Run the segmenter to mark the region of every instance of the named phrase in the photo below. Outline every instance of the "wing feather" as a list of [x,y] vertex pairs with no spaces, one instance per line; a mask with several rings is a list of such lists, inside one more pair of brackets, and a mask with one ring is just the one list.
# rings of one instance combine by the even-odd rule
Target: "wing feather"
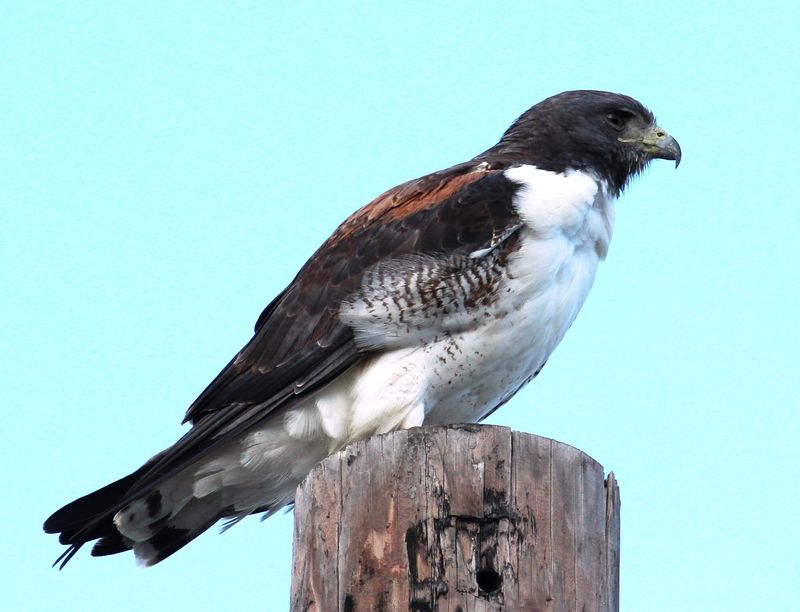
[[[443,252],[457,247],[462,236],[469,244],[487,233],[478,220],[467,221],[468,227],[452,227],[465,224],[450,209],[442,215],[438,210],[441,204],[488,177],[497,175],[499,171],[484,163],[466,163],[405,183],[383,194],[348,218],[307,262],[289,286],[259,316],[254,337],[208,386],[188,409],[184,421],[196,423],[210,413],[241,403],[260,403],[290,383],[302,363],[303,375],[325,363],[326,354],[350,348],[349,358],[336,360],[344,370],[360,358],[350,328],[339,320],[340,303],[359,288],[365,270],[385,258],[416,252]],[[487,217],[486,211],[476,211],[479,217]]]
[[[101,492],[88,496],[81,507],[67,507],[49,519],[46,530],[64,530],[65,542],[71,546],[59,560],[65,564],[85,541],[114,534],[113,515],[129,503],[148,494],[162,482],[253,427],[274,411],[282,409],[317,389],[370,354],[391,344],[383,341],[373,343],[355,340],[360,324],[340,318],[342,307],[363,297],[364,281],[372,270],[380,270],[382,264],[391,270],[393,261],[431,264],[436,260],[449,260],[452,269],[468,267],[470,255],[481,250],[490,255],[500,236],[510,236],[519,219],[511,203],[518,185],[505,178],[501,167],[493,167],[483,161],[461,165],[406,183],[384,194],[345,221],[303,267],[289,286],[265,308],[256,323],[254,336],[207,387],[187,411],[185,420],[192,423],[191,429],[171,447],[162,452],[130,476],[114,485],[113,500]],[[112,538],[99,547],[98,554],[115,551],[125,543]],[[434,282],[430,287],[435,303],[437,294],[444,290]],[[407,267],[399,271],[400,276],[409,272]]]
[[402,185],[375,200],[346,220],[307,262],[289,286],[260,315],[253,338],[223,370],[188,409],[185,420],[194,426],[174,445],[150,464],[118,505],[123,506],[220,445],[253,427],[270,413],[321,387],[374,350],[355,340],[353,327],[340,318],[340,306],[361,289],[365,273],[383,260],[407,256],[449,253],[465,256],[479,248],[485,248],[519,221],[510,201],[517,186],[504,178],[501,171],[484,163],[458,166]]

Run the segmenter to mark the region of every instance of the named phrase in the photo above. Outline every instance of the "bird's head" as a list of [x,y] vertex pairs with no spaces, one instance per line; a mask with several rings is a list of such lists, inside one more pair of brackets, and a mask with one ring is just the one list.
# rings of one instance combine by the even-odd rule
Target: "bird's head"
[[653,114],[637,100],[625,95],[599,91],[581,90],[564,92],[548,98],[532,107],[516,120],[503,136],[500,142],[479,157],[483,159],[498,159],[508,162],[531,163],[542,169],[562,172],[570,168],[590,170],[607,180],[611,189],[619,194],[630,179],[646,167],[653,158],[674,160],[677,168],[681,158],[681,150],[678,142],[656,123]]

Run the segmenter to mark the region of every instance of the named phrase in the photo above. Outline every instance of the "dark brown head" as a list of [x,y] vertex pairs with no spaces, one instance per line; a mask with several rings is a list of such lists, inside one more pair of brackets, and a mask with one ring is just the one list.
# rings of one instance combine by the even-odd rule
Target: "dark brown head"
[[622,191],[627,182],[655,158],[675,160],[677,166],[682,155],[677,141],[656,124],[653,114],[637,100],[624,95],[601,91],[579,90],[566,92],[548,98],[531,108],[515,121],[505,133],[499,143],[478,157],[482,160],[533,164],[542,169],[561,172],[571,168],[593,171],[608,182],[610,188],[616,193]]

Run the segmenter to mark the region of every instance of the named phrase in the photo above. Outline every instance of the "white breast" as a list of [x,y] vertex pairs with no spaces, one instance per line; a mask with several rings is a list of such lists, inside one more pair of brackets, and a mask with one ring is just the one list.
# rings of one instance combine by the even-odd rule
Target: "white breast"
[[506,178],[520,184],[513,203],[525,225],[519,231],[519,248],[511,257],[494,299],[475,325],[413,347],[387,347],[370,361],[355,366],[298,404],[269,418],[241,441],[191,470],[194,497],[202,497],[223,489],[225,502],[245,512],[267,503],[277,505],[290,501],[294,488],[315,462],[350,442],[380,432],[417,425],[477,421],[516,392],[543,366],[574,320],[591,288],[599,261],[605,257],[612,232],[614,210],[604,184],[591,175],[580,171],[556,175],[528,165],[506,170]]
[[588,173],[577,171],[559,174],[543,171],[531,166],[521,166],[506,170],[506,177],[522,185],[515,197],[514,204],[526,225],[521,231],[519,251],[510,259],[507,275],[498,291],[499,297],[494,315],[480,328],[463,334],[456,343],[466,357],[467,366],[460,363],[440,369],[450,369],[445,378],[456,368],[466,372],[468,384],[459,387],[456,394],[443,389],[432,399],[425,423],[443,423],[479,420],[490,410],[510,397],[541,368],[575,319],[593,283],[599,261],[605,258],[613,229],[614,208],[604,184]]

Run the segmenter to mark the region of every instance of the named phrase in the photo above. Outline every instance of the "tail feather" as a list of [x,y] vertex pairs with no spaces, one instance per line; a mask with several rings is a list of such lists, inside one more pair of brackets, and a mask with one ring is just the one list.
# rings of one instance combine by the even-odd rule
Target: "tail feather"
[[133,547],[133,542],[118,533],[112,535],[104,536],[95,543],[91,551],[91,555],[97,557],[111,555],[128,551]]
[[137,562],[145,567],[153,565],[165,559],[182,548],[218,521],[220,517],[221,501],[221,496],[217,494],[193,499],[178,512],[165,521],[145,540],[134,542],[133,547]]
[[84,544],[97,540],[91,551],[92,556],[112,555],[133,549],[139,563],[148,566],[165,559],[214,524],[223,513],[219,494],[197,499],[190,496],[180,503],[168,502],[161,493],[175,493],[182,480],[166,481],[140,496],[138,492],[143,490],[141,480],[158,455],[133,473],[64,506],[46,520],[43,527],[46,533],[59,533],[59,542],[69,546],[53,564],[62,569]]
[[116,533],[113,521],[113,510],[128,492],[144,468],[133,473],[66,505],[57,511],[46,520],[43,527],[46,533],[60,533],[59,540],[62,544],[75,544],[79,539],[82,543]]
[[[133,473],[66,505],[47,519],[44,524],[45,533],[59,533],[59,541],[68,547],[54,564],[63,568],[83,545],[94,541],[92,556],[105,556],[133,550],[138,563],[148,566],[158,563],[180,549],[221,519],[230,519],[229,526],[251,513],[263,512],[268,516],[291,501],[297,481],[290,473],[288,465],[294,462],[294,456],[289,454],[285,465],[263,467],[243,459],[241,445],[235,443],[175,472],[164,472],[153,468],[161,458],[159,454]],[[283,437],[267,446],[269,452],[282,448]]]
[[146,465],[137,471],[68,504],[54,513],[45,521],[43,528],[46,533],[59,533],[59,543],[69,546],[56,560],[53,565],[62,570],[83,545],[93,540],[100,540],[94,548],[101,551],[96,554],[111,554],[112,547],[116,553],[131,549],[131,545],[125,543],[114,525],[113,516],[120,502],[147,467]]

